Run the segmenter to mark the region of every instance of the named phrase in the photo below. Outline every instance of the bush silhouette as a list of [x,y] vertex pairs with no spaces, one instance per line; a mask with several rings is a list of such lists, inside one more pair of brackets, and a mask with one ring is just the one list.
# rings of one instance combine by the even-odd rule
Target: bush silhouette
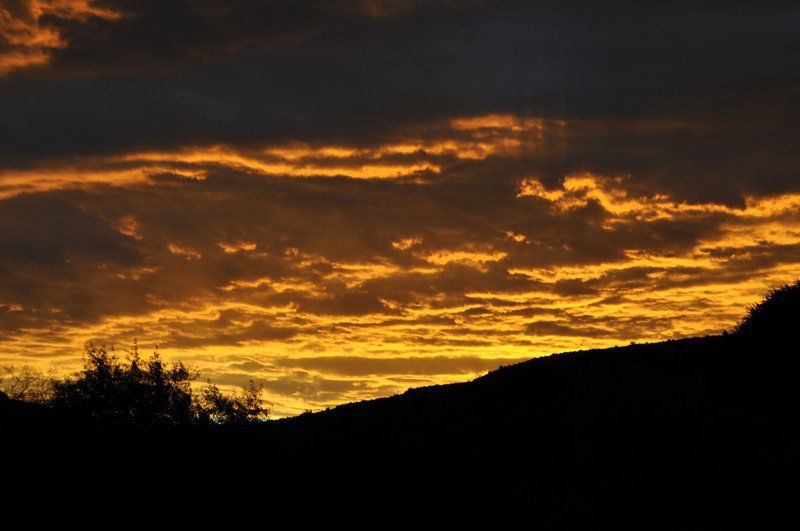
[[138,345],[134,342],[125,362],[102,347],[87,346],[84,368],[77,376],[54,381],[50,405],[55,408],[89,416],[104,424],[133,425],[145,427],[187,425],[213,423],[242,423],[266,417],[267,410],[261,407],[260,390],[253,384],[241,394],[226,395],[212,384],[198,396],[193,391],[191,384],[199,374],[182,363],[165,364],[156,351],[148,360],[139,355]]
[[215,384],[211,383],[202,391],[198,400],[198,419],[202,422],[219,422],[229,424],[241,424],[265,417],[268,411],[262,407],[262,401],[260,397],[261,389],[251,381],[243,390],[235,394],[225,394]]
[[793,334],[800,317],[800,280],[793,283],[776,288],[770,291],[762,302],[749,307],[746,315],[737,325],[734,330],[737,335],[748,337],[757,337],[763,340],[781,340]]
[[45,405],[52,399],[52,387],[54,379],[52,373],[46,373],[40,369],[28,366],[23,366],[19,368],[7,367],[2,370],[3,374],[0,378],[0,399],[4,397],[25,402]]

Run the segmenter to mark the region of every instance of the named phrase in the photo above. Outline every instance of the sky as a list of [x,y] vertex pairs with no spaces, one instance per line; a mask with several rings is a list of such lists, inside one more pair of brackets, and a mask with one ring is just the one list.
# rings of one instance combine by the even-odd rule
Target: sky
[[164,359],[185,361],[228,390],[252,380],[262,385],[275,417],[403,392],[409,387],[468,380],[504,364],[557,352],[721,333],[771,287],[800,278],[800,8],[796,2],[693,2],[412,0],[0,0],[0,366],[36,366],[66,374],[78,369],[86,342],[123,348],[136,338],[146,352],[158,345]]

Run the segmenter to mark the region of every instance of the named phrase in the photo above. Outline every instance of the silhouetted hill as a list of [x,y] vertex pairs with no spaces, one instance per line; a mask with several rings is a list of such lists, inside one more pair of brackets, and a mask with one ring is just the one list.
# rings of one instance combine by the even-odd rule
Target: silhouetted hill
[[[761,325],[751,332],[554,355],[499,369],[471,382],[414,389],[398,396],[352,404],[294,418],[242,426],[145,430],[128,428],[102,429],[84,419],[64,418],[44,408],[1,400],[0,415],[5,429],[25,451],[53,457],[47,462],[65,474],[77,472],[62,463],[64,454],[78,460],[81,478],[100,474],[106,482],[145,475],[155,467],[168,466],[186,482],[213,480],[228,486],[261,477],[257,491],[245,490],[248,502],[265,497],[297,497],[310,503],[323,500],[344,504],[400,504],[407,512],[425,504],[475,509],[483,504],[507,504],[526,510],[534,527],[564,529],[614,527],[688,529],[717,529],[725,522],[756,518],[761,524],[793,506],[800,441],[798,429],[798,350],[786,328],[781,334]],[[103,475],[101,463],[120,463],[112,476]],[[175,491],[159,482],[151,483],[167,497]]]
[[[178,468],[228,481],[262,475],[280,492],[301,492],[306,499],[339,495],[393,499],[400,495],[422,501],[488,500],[527,504],[544,527],[584,526],[598,519],[632,523],[648,517],[649,528],[701,514],[708,518],[735,507],[773,511],[792,492],[778,487],[795,469],[800,447],[797,426],[797,360],[788,346],[731,335],[554,355],[502,368],[472,382],[417,389],[389,398],[341,406],[329,411],[261,424],[234,428],[101,432],[80,421],[65,424],[84,427],[85,433],[70,433],[66,440],[49,431],[64,432],[65,421],[39,426],[34,446],[49,446],[106,462],[114,454],[128,455],[132,445],[146,464],[148,450],[162,456],[181,456]],[[37,421],[50,422],[52,413],[37,407],[28,411]],[[19,425],[22,409],[9,420],[7,403],[2,410],[6,426]],[[694,516],[695,529],[708,526]]]

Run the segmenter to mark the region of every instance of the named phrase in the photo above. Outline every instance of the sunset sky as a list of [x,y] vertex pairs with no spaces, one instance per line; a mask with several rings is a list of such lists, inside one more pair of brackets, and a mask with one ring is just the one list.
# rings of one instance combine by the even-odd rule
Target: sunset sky
[[79,368],[85,342],[123,347],[136,338],[147,352],[157,343],[164,358],[192,363],[207,378],[231,389],[251,379],[262,385],[276,417],[402,392],[409,387],[468,380],[502,364],[562,351],[718,333],[732,325],[768,288],[800,277],[800,4],[796,2],[700,2],[409,0],[0,0],[0,366],[32,365],[66,374]]

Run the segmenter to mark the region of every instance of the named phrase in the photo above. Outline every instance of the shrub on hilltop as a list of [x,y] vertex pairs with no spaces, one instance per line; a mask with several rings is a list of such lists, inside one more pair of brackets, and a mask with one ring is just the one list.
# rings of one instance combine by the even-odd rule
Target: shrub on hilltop
[[757,338],[761,340],[775,340],[779,341],[787,338],[795,332],[794,328],[800,320],[800,280],[771,290],[762,301],[749,307],[746,315],[735,327],[734,331],[738,336]]
[[268,413],[261,398],[261,389],[253,383],[238,393],[225,393],[212,383],[196,393],[191,384],[199,376],[198,372],[179,362],[167,365],[155,351],[150,358],[143,358],[135,341],[124,360],[102,347],[87,346],[83,370],[73,376],[64,378],[46,377],[27,368],[10,376],[7,386],[10,398],[47,405],[54,409],[90,418],[102,424],[140,426],[144,427],[196,425],[201,424],[240,424],[265,419]]

